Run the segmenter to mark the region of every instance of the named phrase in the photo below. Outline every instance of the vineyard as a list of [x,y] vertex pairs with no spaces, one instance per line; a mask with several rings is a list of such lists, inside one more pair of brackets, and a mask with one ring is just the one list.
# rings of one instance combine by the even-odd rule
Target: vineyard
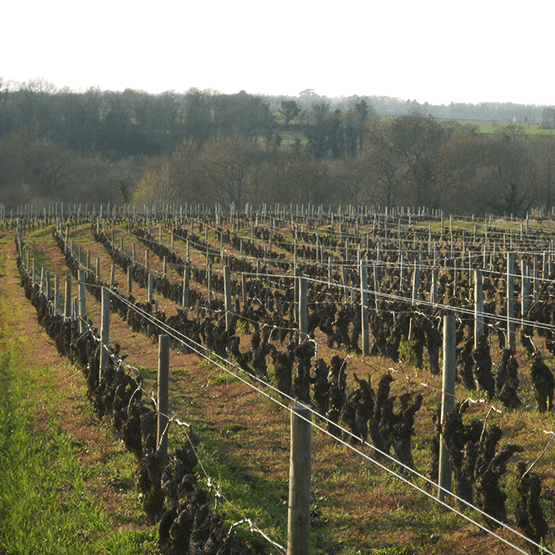
[[[22,288],[59,353],[81,369],[96,417],[110,421],[115,435],[136,458],[134,489],[150,525],[158,527],[160,553],[280,553],[286,551],[290,409],[299,403],[312,409],[311,553],[421,553],[551,552],[555,506],[553,376],[555,349],[555,305],[552,298],[555,274],[555,225],[552,221],[444,218],[442,214],[424,210],[362,211],[351,207],[334,213],[313,207],[247,207],[244,211],[165,206],[161,208],[101,207],[97,212],[59,205],[38,215],[30,209],[0,220],[0,233],[15,245]],[[160,337],[170,338],[169,408],[160,409],[155,373]],[[453,395],[444,387],[448,340],[453,342],[455,385]],[[452,486],[441,493],[437,485],[443,470],[442,451],[452,470]],[[155,426],[160,413],[167,419],[163,434],[169,454],[163,455]],[[442,419],[442,403],[454,406]]]

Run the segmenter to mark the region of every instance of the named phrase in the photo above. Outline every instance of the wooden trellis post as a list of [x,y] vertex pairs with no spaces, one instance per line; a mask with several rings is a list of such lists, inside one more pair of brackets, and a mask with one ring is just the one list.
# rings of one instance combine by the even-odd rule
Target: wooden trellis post
[[212,285],[212,266],[209,262],[207,268],[207,285],[209,298],[209,302],[211,302],[213,298]]
[[540,268],[540,262],[539,255],[535,254],[533,259],[534,261],[534,279],[532,283],[532,289],[534,297],[535,300],[536,296],[536,295],[539,288]]
[[41,269],[40,288],[40,289],[43,294],[46,293],[46,268],[43,266]]
[[79,288],[79,306],[80,328],[80,333],[84,333],[86,328],[86,319],[87,315],[86,306],[86,300],[85,277],[85,271],[82,269],[78,270]]
[[109,343],[110,323],[110,292],[108,288],[102,287],[102,301],[101,308],[102,312],[101,325],[101,355],[99,380],[101,379],[104,371],[108,367],[109,357],[108,347]]
[[[294,269],[294,305],[299,307],[300,299],[300,284],[301,270],[301,266],[297,264]],[[299,315],[297,311],[295,311],[294,317],[297,324],[299,323],[298,319]]]
[[342,282],[344,287],[344,293],[345,301],[347,301],[349,294],[348,289],[348,285],[347,270],[345,265],[341,265]]
[[65,318],[71,318],[72,312],[72,275],[68,274],[66,277],[65,288],[65,299],[64,314]]
[[374,262],[373,265],[373,275],[374,289],[375,305],[375,309],[378,314],[379,312],[380,305],[379,298],[379,282],[378,263]]
[[231,270],[229,264],[224,267],[224,286],[225,308],[225,314],[226,328],[228,331],[231,327],[233,319],[233,307],[232,303],[231,282]]
[[516,343],[516,339],[514,315],[514,258],[515,256],[514,252],[508,252],[507,255],[507,346],[511,351],[515,352]]
[[530,276],[529,267],[526,259],[524,257],[521,262],[521,312],[523,319],[525,314],[528,307],[530,290]]
[[148,275],[148,302],[152,302],[154,298],[154,275],[150,273]]
[[420,270],[418,261],[414,261],[414,267],[412,283],[412,304],[415,305],[418,299],[419,279],[420,274]]
[[478,345],[478,341],[484,330],[484,318],[483,314],[484,310],[483,287],[482,274],[482,270],[475,270],[474,297],[474,319],[475,323],[474,330],[474,348],[476,349]]
[[189,295],[190,279],[190,266],[187,264],[185,267],[183,277],[183,296],[182,300],[183,310],[186,318],[188,318]]
[[292,408],[291,417],[291,440],[289,486],[288,534],[287,555],[309,555],[310,521],[311,464],[311,411],[306,407],[298,405]]
[[432,270],[431,296],[431,302],[437,304],[438,300],[438,269],[435,264],[435,262],[434,261],[434,266]]
[[[447,415],[454,408],[455,400],[456,348],[456,332],[455,319],[453,315],[449,314],[444,316],[443,343],[443,380],[442,393],[441,420],[442,426]],[[442,435],[440,440],[439,471],[439,480],[438,499],[444,501],[446,494],[444,490],[451,491],[452,464],[449,458],[448,451]]]
[[[247,277],[246,273],[243,272],[241,276],[242,292],[242,296],[244,306],[245,305],[247,301]],[[295,301],[293,302],[296,302],[296,298]]]
[[367,356],[370,354],[369,329],[368,303],[367,272],[367,263],[365,259],[361,260],[359,265],[360,269],[361,304],[361,316],[362,338],[362,350],[364,355]]
[[169,404],[169,368],[170,340],[169,335],[159,335],[159,342],[158,377],[158,389],[157,393],[158,403],[157,412],[158,410],[157,427],[157,448],[161,450],[162,458],[165,461],[167,457],[168,435],[167,431]]
[[59,311],[60,295],[60,277],[57,273],[55,277],[54,288],[54,298],[53,302],[56,315]]
[[128,289],[128,293],[129,297],[132,293],[133,285],[133,269],[131,265],[129,265],[127,271]]
[[308,283],[305,277],[299,277],[299,319],[300,341],[301,342],[305,340],[307,336],[308,326],[308,317],[307,294]]

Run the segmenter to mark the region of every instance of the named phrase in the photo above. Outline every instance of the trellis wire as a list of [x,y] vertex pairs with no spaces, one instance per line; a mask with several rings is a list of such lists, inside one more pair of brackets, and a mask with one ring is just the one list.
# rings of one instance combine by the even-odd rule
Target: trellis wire
[[[161,328],[165,328],[165,332],[179,342],[185,345],[203,358],[208,360],[240,381],[266,397],[287,411],[291,411],[290,407],[282,403],[237,374],[231,371],[227,366],[231,366],[237,370],[243,372],[238,366],[210,351],[203,346],[184,336],[185,340],[180,338],[181,334],[161,321],[139,309],[138,312],[143,312],[143,316]],[[438,499],[393,470],[388,468],[366,454],[350,445],[346,442],[337,438],[320,426],[310,421],[311,425],[320,431],[334,439],[374,464],[456,514],[521,553],[527,554],[516,546],[446,503]],[[469,505],[465,500],[465,504],[483,516],[487,517],[499,526],[516,535],[547,553],[553,555],[553,553],[502,522],[495,519],[475,506]],[[437,484],[394,458],[390,455],[365,442],[365,443],[383,456],[437,488]],[[296,400],[280,392],[275,388],[254,376],[250,377],[267,388],[293,402]],[[359,438],[344,428],[338,426],[344,433],[359,440]],[[464,501],[451,492],[444,490],[448,495],[461,502]],[[318,416],[329,423],[328,419],[318,414]],[[312,414],[317,414],[309,407],[305,407],[310,410]],[[202,350],[210,352],[206,355]]]

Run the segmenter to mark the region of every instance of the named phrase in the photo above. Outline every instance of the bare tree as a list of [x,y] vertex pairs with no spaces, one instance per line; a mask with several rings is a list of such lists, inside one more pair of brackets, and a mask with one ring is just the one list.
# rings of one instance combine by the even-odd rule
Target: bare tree
[[234,134],[219,137],[210,141],[206,144],[200,159],[201,170],[214,198],[234,204],[238,208],[242,207],[245,201],[248,183],[247,179],[248,173],[255,160],[255,145],[240,135]]

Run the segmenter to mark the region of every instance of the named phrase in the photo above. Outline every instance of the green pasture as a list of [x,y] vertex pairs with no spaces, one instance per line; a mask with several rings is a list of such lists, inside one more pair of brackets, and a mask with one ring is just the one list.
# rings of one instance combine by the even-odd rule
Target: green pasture
[[[501,133],[505,127],[509,127],[509,134],[518,134],[541,136],[555,136],[555,129],[542,129],[539,124],[516,123],[479,120],[457,120],[458,124],[476,127],[476,132],[480,134],[490,134]],[[308,140],[302,131],[291,129],[283,128],[280,132],[282,140],[282,145],[292,147],[298,137],[304,147]],[[451,121],[449,120],[441,120],[444,121]]]
[[534,135],[543,135],[550,136],[555,134],[555,129],[544,129],[540,128],[540,124],[514,123],[474,120],[458,120],[459,124],[475,126],[478,133],[491,134],[502,131],[504,127],[511,126],[519,126],[525,134]]

